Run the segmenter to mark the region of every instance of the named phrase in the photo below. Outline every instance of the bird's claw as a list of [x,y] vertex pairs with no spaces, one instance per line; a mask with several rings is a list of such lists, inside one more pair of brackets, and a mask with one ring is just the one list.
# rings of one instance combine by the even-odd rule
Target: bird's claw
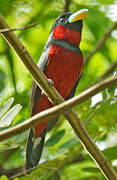
[[48,84],[51,86],[55,85],[53,84],[55,83],[51,80],[53,79],[48,79]]

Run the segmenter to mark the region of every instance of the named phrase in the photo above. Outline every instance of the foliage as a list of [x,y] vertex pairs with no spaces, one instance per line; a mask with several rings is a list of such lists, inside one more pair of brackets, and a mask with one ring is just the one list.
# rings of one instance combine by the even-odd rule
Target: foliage
[[[43,154],[41,167],[35,170],[30,175],[24,175],[16,179],[26,180],[33,179],[41,180],[58,179],[66,180],[67,179],[92,180],[96,179],[103,180],[104,178],[95,164],[83,148],[80,143],[68,122],[62,117],[61,117],[54,128],[47,134],[45,147]],[[11,27],[20,27],[28,24],[37,23],[39,24],[35,27],[16,32],[19,37],[28,49],[35,62],[37,63],[49,34],[52,25],[57,16],[63,13],[66,1],[58,0],[59,1],[50,0],[52,1],[46,0],[13,0],[15,1],[7,0],[0,0],[0,11]],[[116,152],[117,144],[116,140],[117,134],[117,88],[113,87],[112,89],[107,89],[74,108],[74,109],[79,115],[82,122],[86,126],[88,131],[96,143],[104,153],[111,163],[112,162],[116,167],[117,157]],[[0,39],[0,104],[2,105],[5,101],[11,97],[14,97],[14,104],[22,104],[22,110],[13,121],[10,126],[17,124],[29,118],[30,110],[30,91],[32,83],[32,78],[24,66],[14,52],[8,46],[1,36]],[[92,51],[98,41],[102,38],[109,27],[114,23],[109,16],[110,11],[115,16],[113,7],[116,7],[116,0],[106,0],[108,1],[97,0],[93,1],[89,0],[73,0],[70,5],[70,11],[74,12],[79,9],[84,8],[88,8],[89,10],[88,16],[84,22],[84,26],[82,34],[82,40],[80,47],[84,55],[84,59]],[[117,55],[117,42],[116,29],[108,38],[105,42],[102,48],[97,51],[90,59],[88,66],[84,67],[84,71],[75,95],[77,95],[94,82],[105,72],[116,59]],[[25,146],[28,133],[27,131],[19,135],[9,139],[0,144],[0,165],[1,169],[0,174],[1,175],[0,180],[7,180],[5,173],[8,177],[13,175],[13,172],[17,172],[24,163],[25,159]],[[110,74],[112,76],[117,73],[115,69],[115,72]],[[7,107],[3,114],[8,110]]]
[[13,96],[12,98],[11,98],[0,107],[0,119],[1,117],[0,124],[0,128],[3,128],[9,126],[12,122],[16,116],[20,111],[22,107],[20,104],[18,104],[13,107],[8,111],[8,110],[12,104],[14,100]]

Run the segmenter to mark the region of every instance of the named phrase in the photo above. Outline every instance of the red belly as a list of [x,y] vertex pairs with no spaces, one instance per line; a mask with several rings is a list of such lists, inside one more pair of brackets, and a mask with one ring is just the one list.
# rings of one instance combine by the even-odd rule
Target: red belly
[[[81,54],[70,51],[67,50],[61,47],[59,47],[55,45],[54,45],[50,47],[49,56],[50,60],[46,71],[45,74],[47,77],[48,78],[52,80],[54,84],[54,86],[58,91],[64,99],[66,99],[74,86],[80,75],[82,71],[83,63],[83,58]],[[53,106],[45,95],[42,95],[40,99],[36,102],[34,110],[34,114],[36,114]],[[38,137],[41,133],[45,127],[47,125],[48,121],[46,121],[35,127],[35,137]]]
[[62,96],[66,99],[69,94],[71,91],[81,73],[83,65],[83,58],[81,54],[80,53],[76,53],[71,51],[69,51],[61,47],[55,46],[51,46],[49,53],[50,59],[50,61],[47,69],[45,74],[48,78],[52,79],[53,82],[55,87],[61,95]]

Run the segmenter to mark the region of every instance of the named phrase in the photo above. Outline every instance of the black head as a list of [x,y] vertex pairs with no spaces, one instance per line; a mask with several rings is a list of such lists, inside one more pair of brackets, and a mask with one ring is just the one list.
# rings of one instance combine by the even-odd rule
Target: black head
[[86,15],[87,11],[88,11],[87,9],[83,9],[83,10],[78,11],[75,13],[71,13],[69,12],[65,13],[57,18],[52,27],[51,32],[58,26],[61,25],[76,31],[81,32],[82,28],[82,21]]

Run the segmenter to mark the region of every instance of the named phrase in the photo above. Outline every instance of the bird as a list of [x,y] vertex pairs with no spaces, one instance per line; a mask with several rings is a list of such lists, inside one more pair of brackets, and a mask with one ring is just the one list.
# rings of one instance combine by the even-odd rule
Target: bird
[[[38,66],[48,79],[50,83],[52,83],[57,90],[64,99],[67,100],[73,97],[74,95],[83,70],[83,56],[81,51],[79,47],[80,43],[83,24],[83,20],[87,14],[88,9],[82,9],[75,12],[76,13],[67,12],[59,16],[55,21],[52,27],[46,44],[45,45],[43,52],[39,60]],[[26,147],[26,156],[25,169],[27,170],[34,167],[38,165],[42,154],[45,138],[46,133],[49,128],[51,128],[51,123],[55,124],[59,116],[55,119],[47,120],[41,123],[30,129]],[[51,108],[53,106],[48,98],[35,82],[33,82],[31,94],[31,117],[38,113],[47,109]]]

